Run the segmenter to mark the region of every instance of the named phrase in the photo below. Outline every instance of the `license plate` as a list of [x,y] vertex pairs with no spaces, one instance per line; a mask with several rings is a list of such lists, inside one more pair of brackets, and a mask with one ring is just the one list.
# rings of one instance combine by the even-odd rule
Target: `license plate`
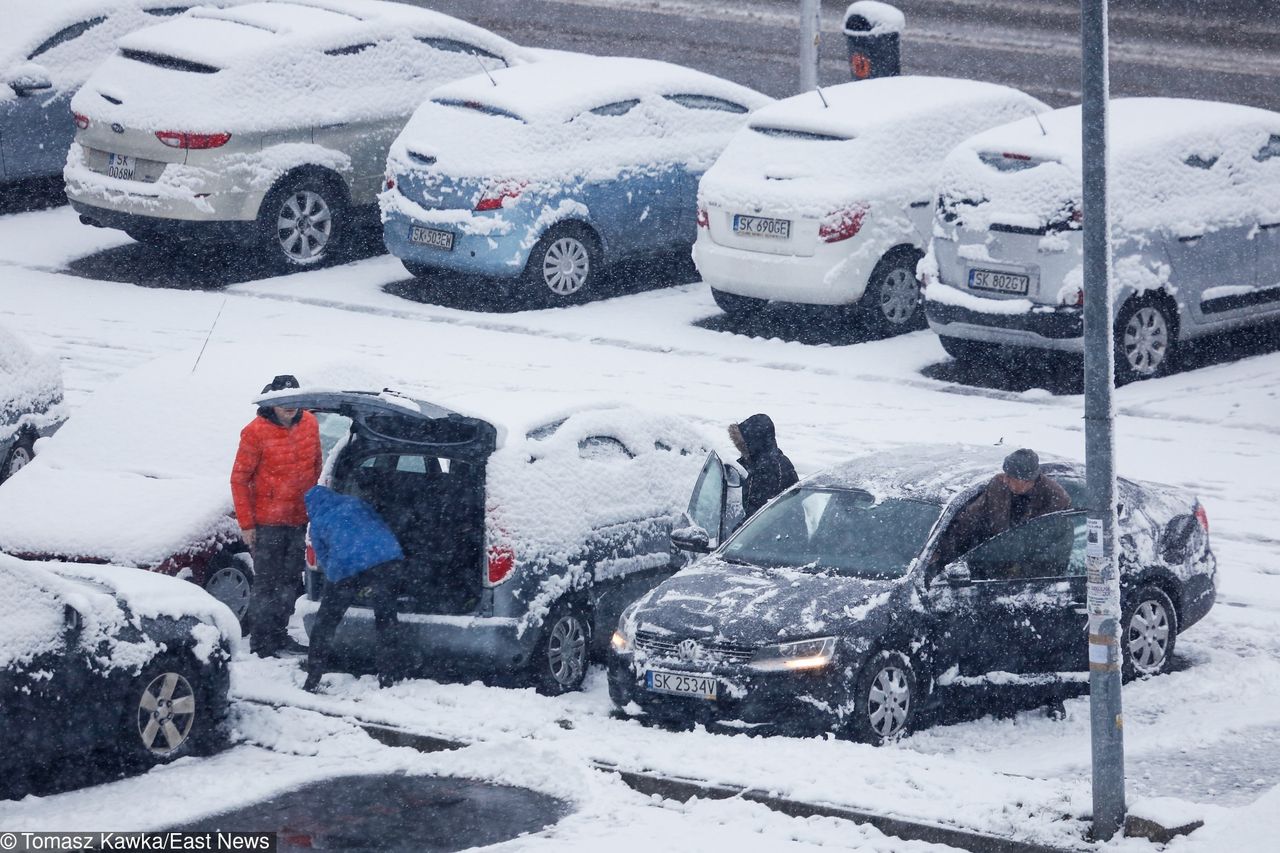
[[747,236],[777,239],[789,239],[790,233],[791,221],[789,220],[734,214],[732,222],[732,229],[735,234]]
[[1027,294],[1029,289],[1030,276],[1023,274],[1009,273],[990,270],[972,269],[969,272],[969,288],[974,289],[1017,294]]
[[111,153],[108,160],[107,173],[109,177],[127,180],[133,180],[137,165],[137,158],[133,156],[128,156]]
[[452,232],[418,226],[411,226],[409,233],[409,241],[415,244],[448,251],[452,250],[454,242],[454,236]]
[[671,672],[656,670],[646,670],[646,685],[649,690],[654,692],[698,698],[713,701],[717,700],[718,681],[714,676],[703,674],[695,674]]

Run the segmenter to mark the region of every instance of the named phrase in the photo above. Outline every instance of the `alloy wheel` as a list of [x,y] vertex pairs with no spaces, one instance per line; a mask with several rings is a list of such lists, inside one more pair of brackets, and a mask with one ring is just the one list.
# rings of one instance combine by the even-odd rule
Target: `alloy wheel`
[[901,732],[904,728],[910,712],[910,690],[907,674],[897,666],[886,666],[880,670],[872,681],[868,696],[868,719],[873,730],[884,740]]
[[242,620],[248,609],[251,593],[251,585],[244,571],[236,566],[224,566],[216,571],[205,584],[206,591],[216,599],[228,606],[236,617]]
[[1122,332],[1122,353],[1133,372],[1140,376],[1150,376],[1158,372],[1168,355],[1170,339],[1170,330],[1164,314],[1158,309],[1149,305],[1140,308],[1130,317]]
[[175,672],[165,672],[152,680],[143,691],[137,710],[137,730],[145,750],[156,756],[167,756],[177,751],[189,738],[195,720],[196,708],[195,693],[189,681],[183,676]]
[[317,261],[323,256],[332,236],[333,223],[332,212],[323,197],[310,190],[301,190],[289,195],[280,208],[277,224],[277,234],[281,250],[288,259],[298,264],[308,264]]
[[1134,669],[1139,675],[1148,675],[1160,672],[1165,663],[1168,652],[1170,633],[1170,622],[1168,613],[1161,602],[1148,599],[1140,603],[1130,621],[1126,637],[1127,646]]
[[574,294],[584,287],[590,275],[590,255],[586,246],[581,240],[571,237],[562,237],[553,241],[547,249],[543,259],[543,280],[547,287],[556,295],[567,296]]
[[918,284],[908,270],[900,267],[890,270],[884,279],[879,291],[879,307],[885,319],[891,324],[897,326],[908,322],[915,314],[919,301]]
[[586,662],[587,637],[585,627],[580,619],[576,615],[568,614],[562,616],[555,622],[550,631],[547,644],[547,662],[551,673],[556,682],[563,687],[570,688],[576,686],[581,680],[585,672]]

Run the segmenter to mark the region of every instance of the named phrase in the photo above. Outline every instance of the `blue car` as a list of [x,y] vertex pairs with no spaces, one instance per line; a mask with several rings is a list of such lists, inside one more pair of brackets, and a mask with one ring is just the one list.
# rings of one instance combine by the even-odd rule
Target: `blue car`
[[696,235],[696,193],[699,179],[754,109],[771,101],[764,95],[715,77],[664,62],[623,58],[573,57],[499,70],[442,86],[420,107],[391,148],[385,190],[380,196],[386,245],[416,277],[443,270],[505,281],[522,301],[553,306],[579,300],[591,292],[603,267],[627,256],[690,249]]

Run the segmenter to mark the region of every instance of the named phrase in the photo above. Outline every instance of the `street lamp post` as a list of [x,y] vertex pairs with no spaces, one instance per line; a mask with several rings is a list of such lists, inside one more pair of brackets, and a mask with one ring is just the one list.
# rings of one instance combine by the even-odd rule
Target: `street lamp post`
[[1089,500],[1087,549],[1091,742],[1092,746],[1093,834],[1098,841],[1111,839],[1125,820],[1125,804],[1122,705],[1121,603],[1116,554],[1116,492],[1113,426],[1114,353],[1112,325],[1113,298],[1110,286],[1111,257],[1107,177],[1109,72],[1108,67],[1107,0],[1081,0],[1082,54],[1083,233],[1086,467]]

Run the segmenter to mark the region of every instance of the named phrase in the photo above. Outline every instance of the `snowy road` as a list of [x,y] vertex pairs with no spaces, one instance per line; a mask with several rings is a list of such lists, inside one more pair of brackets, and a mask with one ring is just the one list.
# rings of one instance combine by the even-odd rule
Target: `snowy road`
[[[632,402],[683,413],[714,427],[766,410],[779,424],[780,442],[804,473],[866,450],[942,441],[1030,446],[1067,456],[1082,456],[1081,399],[1034,389],[1016,394],[928,378],[946,358],[930,333],[827,347],[731,334],[703,321],[717,313],[706,291],[694,284],[641,292],[566,310],[482,315],[389,294],[406,277],[395,260],[380,257],[304,274],[202,291],[149,288],[67,275],[68,262],[128,243],[127,238],[78,226],[71,211],[63,209],[0,217],[0,320],[62,358],[73,411],[116,375],[157,356],[191,359],[209,334],[203,371],[250,343],[279,353],[263,373],[287,372],[291,350],[317,347],[367,364],[396,384],[456,404],[519,389]],[[773,789],[784,795],[874,809],[1050,843],[1073,842],[1088,806],[1088,701],[1070,700],[1066,722],[1053,722],[1030,710],[1008,720],[987,717],[926,730],[889,749],[816,739],[758,739],[662,731],[611,718],[601,672],[581,695],[552,700],[527,691],[420,681],[379,692],[350,677],[331,677],[326,697],[309,697],[298,689],[302,674],[280,662],[238,663],[234,687],[239,696],[326,710],[475,742],[479,765],[518,750],[534,789],[559,794],[533,767],[567,764],[566,778],[590,779],[562,839],[525,845],[589,850],[593,831],[622,832],[639,809],[677,838],[684,817],[756,840],[784,838],[815,844],[877,844],[819,821],[796,823],[743,803],[656,806],[582,767],[585,759]],[[1130,797],[1168,795],[1192,802],[1239,806],[1280,785],[1275,734],[1280,725],[1280,529],[1276,458],[1280,449],[1280,353],[1267,353],[1129,387],[1117,392],[1120,471],[1127,476],[1177,484],[1197,491],[1207,506],[1221,572],[1219,607],[1178,642],[1179,672],[1125,689]],[[166,781],[213,785],[222,772],[261,774],[233,795],[241,801],[330,773],[367,745],[354,734],[312,736],[329,723],[305,711],[244,711],[247,744],[207,762],[185,762],[141,778],[39,800],[0,804],[0,825],[41,826],[58,813],[109,819],[113,826],[158,826],[142,803]],[[216,804],[193,797],[182,813],[194,820]],[[430,769],[453,759],[420,757],[412,766]],[[391,749],[368,763],[410,761]]]

